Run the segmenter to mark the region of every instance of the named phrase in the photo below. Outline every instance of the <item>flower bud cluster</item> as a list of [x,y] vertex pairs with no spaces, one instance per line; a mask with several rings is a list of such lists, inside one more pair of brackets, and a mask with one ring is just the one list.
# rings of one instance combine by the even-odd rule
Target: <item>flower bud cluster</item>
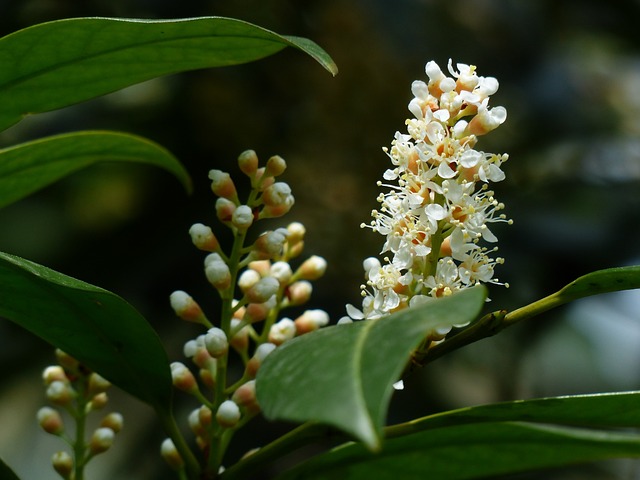
[[414,117],[406,121],[407,133],[396,132],[391,149],[384,148],[393,166],[384,173],[387,191],[379,195],[380,208],[372,211],[373,222],[365,226],[386,237],[382,252],[387,254],[382,262],[372,257],[364,262],[366,283],[363,287],[363,305],[361,311],[352,306],[346,308],[351,319],[377,318],[432,298],[445,296],[480,283],[500,283],[494,276],[494,267],[504,259],[489,256],[498,249],[481,246],[481,242],[494,243],[498,241],[490,226],[499,222],[512,223],[500,212],[505,206],[496,200],[487,184],[505,179],[501,166],[508,158],[507,154],[486,153],[475,149],[479,137],[495,129],[507,119],[504,107],[489,107],[489,97],[499,89],[496,78],[478,76],[474,65],[457,64],[457,72],[449,61],[447,76],[434,61],[429,61],[425,68],[429,81],[415,80],[412,85],[413,98],[407,107]]
[[[107,391],[112,384],[105,378],[81,364],[75,359],[58,348],[56,354],[58,364],[45,367],[42,376],[48,401],[54,406],[63,410],[77,422],[94,411],[104,408],[108,400]],[[52,466],[64,478],[70,478],[75,461],[87,462],[90,458],[109,449],[113,443],[115,436],[123,427],[123,416],[118,413],[110,413],[104,416],[86,444],[84,438],[71,439],[67,437],[62,415],[58,409],[46,406],[37,411],[37,420],[42,429],[47,433],[65,438],[66,441],[77,446],[77,451],[85,451],[86,458],[75,459],[65,451],[55,453],[52,458]]]
[[[304,249],[305,226],[297,222],[255,235],[253,243],[244,245],[257,223],[264,219],[283,216],[294,205],[294,198],[288,184],[276,179],[286,171],[286,162],[280,156],[272,156],[262,168],[255,151],[247,150],[238,156],[238,168],[249,180],[252,189],[246,199],[242,199],[231,176],[220,170],[210,170],[211,189],[216,196],[216,217],[233,233],[234,243],[230,253],[225,253],[212,228],[200,223],[193,224],[189,231],[193,245],[208,253],[204,261],[205,277],[222,299],[222,312],[215,324],[209,320],[197,302],[185,291],[175,291],[170,296],[170,303],[177,316],[186,321],[203,325],[208,330],[185,344],[183,353],[194,365],[177,362],[170,364],[174,387],[196,397],[202,405],[189,415],[189,424],[200,447],[204,450],[225,430],[238,428],[260,411],[255,392],[255,377],[266,357],[281,344],[297,336],[320,328],[330,322],[327,313],[321,310],[311,309],[291,318],[279,316],[282,309],[302,306],[310,300],[313,281],[322,277],[327,267],[324,258],[314,255],[297,263]],[[244,366],[241,376],[230,387],[226,372],[229,351],[236,351]],[[165,441],[161,450],[163,456],[173,468],[182,469],[182,462],[171,441]]]

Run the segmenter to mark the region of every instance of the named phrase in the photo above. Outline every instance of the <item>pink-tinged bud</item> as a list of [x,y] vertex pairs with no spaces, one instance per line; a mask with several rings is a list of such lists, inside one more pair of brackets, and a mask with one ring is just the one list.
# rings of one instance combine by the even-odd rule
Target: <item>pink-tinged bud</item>
[[218,198],[215,204],[216,214],[218,219],[223,222],[230,222],[233,214],[236,208],[236,204],[233,202],[225,198]]
[[252,182],[252,187],[257,188],[261,191],[263,191],[274,183],[274,177],[265,175],[265,167],[257,168],[256,174]]
[[296,334],[296,328],[295,324],[291,319],[287,318],[283,318],[273,325],[271,327],[269,331],[268,337],[268,341],[276,345],[280,345],[286,341],[292,339]]
[[205,336],[205,345],[208,352],[213,358],[219,358],[225,355],[228,351],[229,344],[225,332],[219,328],[216,327],[209,329]]
[[269,231],[260,235],[254,244],[254,251],[263,259],[270,259],[280,257],[283,252],[284,245],[286,241],[286,235],[282,232],[277,230],[275,231]]
[[306,311],[295,320],[296,329],[298,334],[299,335],[313,331],[327,325],[329,321],[329,315],[325,311],[316,309]]
[[65,352],[59,349],[55,349],[55,353],[58,363],[67,371],[75,372],[79,368],[79,363],[76,359],[69,355]]
[[105,427],[101,427],[95,430],[89,442],[89,448],[90,454],[94,455],[102,453],[108,450],[113,444],[115,436],[115,432],[110,428]]
[[199,420],[202,426],[208,427],[211,424],[213,415],[211,409],[204,405],[202,405],[198,410]]
[[241,415],[240,409],[236,403],[230,400],[225,400],[219,407],[216,413],[216,420],[222,427],[229,428],[233,427],[237,424],[240,419]]
[[51,459],[52,465],[56,472],[64,479],[70,479],[74,467],[73,460],[70,454],[64,451],[60,451],[55,453],[54,453]]
[[255,378],[255,376],[262,363],[269,353],[270,354],[276,347],[276,345],[272,343],[264,343],[257,347],[253,357],[247,362],[246,372],[251,378]]
[[283,261],[279,261],[274,263],[271,267],[269,275],[270,276],[277,279],[281,285],[287,284],[291,278],[293,274],[292,270],[289,263]]
[[218,250],[220,246],[218,241],[210,227],[197,222],[189,228],[189,234],[194,245],[199,249],[205,251],[213,252]]
[[69,384],[69,380],[63,368],[59,365],[55,365],[44,368],[42,377],[45,385],[49,385],[54,381],[61,381]]
[[301,254],[304,249],[304,241],[300,241],[292,245],[290,243],[287,252],[287,254],[290,259],[295,258]]
[[483,106],[479,108],[476,116],[469,122],[468,127],[469,132],[477,136],[483,135],[495,129],[505,121],[508,113],[504,107],[495,107],[490,110]]
[[323,276],[326,270],[327,264],[326,260],[319,256],[313,255],[303,262],[296,272],[296,278],[303,280],[316,280]]
[[180,470],[184,467],[184,463],[173,442],[169,437],[162,442],[160,451],[163,458],[172,469],[176,470]]
[[211,186],[213,193],[219,197],[225,198],[233,201],[237,201],[237,192],[233,181],[228,173],[214,169],[209,172],[209,179],[212,181]]
[[280,286],[278,280],[272,277],[264,277],[248,290],[245,294],[250,303],[263,303],[269,300],[274,295],[277,293]]
[[199,414],[199,409],[195,409],[189,414],[188,421],[189,426],[194,435],[199,436],[205,436],[207,432],[203,427],[204,426],[200,423]]
[[104,392],[110,388],[111,384],[109,381],[97,373],[96,372],[92,372],[89,377],[89,382],[88,391],[89,395],[96,395]]
[[122,430],[123,426],[123,421],[124,423],[123,417],[120,413],[112,412],[103,418],[100,423],[100,427],[110,428],[113,432],[118,433]]
[[252,287],[261,279],[261,275],[256,271],[250,268],[242,272],[238,279],[237,284],[240,289],[245,292]]
[[252,414],[256,414],[261,410],[257,400],[255,385],[255,380],[250,380],[239,387],[232,395],[232,400],[241,407],[244,408],[247,413]]
[[228,266],[217,253],[211,253],[205,259],[205,274],[208,280],[216,289],[221,290],[227,289],[231,283],[231,274]]
[[236,228],[241,231],[247,230],[252,224],[254,219],[254,215],[252,210],[249,206],[245,205],[239,205],[235,210],[232,215],[231,221]]
[[305,280],[301,280],[291,284],[287,289],[286,293],[290,306],[294,306],[301,305],[307,302],[310,298],[313,288],[311,283]]
[[[248,335],[248,331],[246,327],[242,327],[241,329],[234,334],[230,341],[230,345],[237,351],[241,353],[246,351],[248,347],[249,342]],[[240,320],[233,318],[231,322],[231,330],[233,331],[240,325]]]
[[56,380],[51,383],[48,387],[46,391],[46,396],[48,400],[57,405],[66,406],[70,404],[76,396],[76,393],[69,384],[63,381]]
[[179,318],[186,321],[201,324],[206,324],[206,316],[197,302],[184,291],[174,291],[169,298],[171,307]]
[[274,303],[268,301],[263,303],[250,303],[246,305],[242,319],[250,323],[254,323],[262,321],[266,318],[269,312],[273,307]]
[[238,160],[238,165],[241,171],[246,175],[250,177],[256,174],[258,167],[258,158],[256,152],[253,150],[246,150],[239,155]]
[[102,392],[93,396],[91,400],[88,405],[88,410],[99,410],[105,407],[108,402],[108,396],[106,392]]
[[281,156],[275,155],[268,159],[265,170],[265,175],[275,177],[281,175],[285,171],[287,166],[285,161]]
[[63,433],[64,429],[63,421],[58,411],[50,407],[41,407],[37,413],[37,419],[40,426],[47,433],[54,435],[59,435]]
[[283,205],[289,202],[291,202],[292,194],[290,186],[286,183],[282,182],[277,182],[265,189],[265,190],[262,196],[262,200],[265,205],[272,206],[276,206]]
[[198,389],[196,380],[192,373],[185,365],[180,362],[174,362],[170,364],[173,385],[180,390],[190,393],[195,393]]
[[271,262],[268,260],[260,260],[256,261],[253,261],[248,264],[248,268],[255,271],[259,273],[261,277],[268,276],[270,271],[271,266]]
[[211,389],[215,388],[216,382],[215,377],[210,369],[200,369],[198,373],[199,373],[199,377],[203,385],[208,388]]

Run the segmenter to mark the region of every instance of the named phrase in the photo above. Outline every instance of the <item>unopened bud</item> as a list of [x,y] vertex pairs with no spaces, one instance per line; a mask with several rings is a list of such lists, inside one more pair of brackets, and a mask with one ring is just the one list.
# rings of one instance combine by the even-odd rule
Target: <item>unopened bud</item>
[[72,402],[76,395],[75,391],[72,388],[69,384],[63,381],[56,380],[51,383],[48,387],[46,391],[46,396],[48,400],[57,405],[64,406],[68,405]]
[[242,272],[238,279],[237,284],[240,289],[245,292],[252,287],[261,279],[261,275],[255,270],[250,268]]
[[285,204],[291,200],[288,199],[292,198],[292,194],[290,186],[284,182],[276,182],[265,190],[262,197],[262,201],[267,205],[272,206],[277,206]]
[[173,362],[170,364],[173,385],[177,388],[188,393],[193,393],[198,389],[196,380],[192,373],[185,365],[180,362]]
[[229,287],[231,283],[231,274],[228,265],[222,260],[218,254],[212,253],[205,258],[205,275],[209,282],[218,290],[223,290]]
[[195,409],[189,414],[188,421],[189,426],[194,435],[199,436],[203,436],[206,434],[206,430],[205,430],[200,422],[199,415],[199,409]]
[[92,455],[95,455],[107,451],[113,444],[115,436],[115,432],[111,428],[105,427],[101,427],[95,430],[89,442],[89,450]]
[[271,266],[271,262],[268,260],[256,260],[258,261],[253,261],[248,264],[248,269],[254,270],[260,274],[260,277],[265,277],[269,275],[270,270]]
[[281,285],[287,284],[293,274],[292,270],[288,262],[278,261],[273,264],[270,269],[270,276],[274,277],[279,281]]
[[176,470],[180,470],[184,467],[184,463],[173,442],[170,438],[166,438],[162,443],[160,448],[161,454],[163,458],[172,469]]
[[285,161],[281,156],[275,155],[270,158],[267,162],[265,170],[265,176],[271,176],[275,177],[281,175],[285,171],[287,166]]
[[295,324],[291,319],[287,318],[283,318],[270,327],[268,337],[268,341],[276,345],[280,345],[286,341],[292,339],[296,334],[296,328]]
[[225,332],[219,328],[215,327],[210,329],[209,329],[205,336],[205,345],[208,352],[213,358],[219,358],[227,353],[229,344]]
[[274,177],[265,175],[265,167],[257,168],[256,174],[252,182],[252,187],[257,188],[261,191],[263,191],[274,183]]
[[212,413],[211,409],[204,405],[202,405],[198,410],[198,415],[200,424],[206,427],[207,427],[211,424],[212,420]]
[[220,246],[218,241],[210,227],[200,223],[196,223],[190,227],[189,234],[194,245],[199,249],[205,251],[213,252],[218,250]]
[[299,335],[313,331],[327,325],[329,321],[329,315],[323,310],[315,309],[305,311],[305,312],[295,320],[296,330]]
[[50,407],[41,407],[37,413],[37,419],[40,426],[47,433],[54,435],[59,435],[63,433],[64,429],[63,421],[58,411]]
[[220,425],[226,428],[230,428],[236,425],[240,419],[241,415],[240,409],[236,403],[230,400],[225,400],[219,407],[216,413],[216,419]]
[[319,256],[313,255],[303,262],[296,272],[296,278],[304,280],[314,280],[318,279],[323,276],[326,270],[327,264],[326,260]]
[[286,293],[290,306],[294,306],[301,305],[307,302],[310,298],[313,289],[312,284],[308,281],[304,280],[300,280],[293,283],[287,288]]
[[236,204],[228,199],[222,197],[217,199],[215,204],[216,214],[218,219],[223,222],[227,222],[231,221],[234,212],[236,208]]
[[246,369],[246,373],[253,379],[265,358],[276,348],[276,345],[272,343],[263,343],[257,347],[255,352],[253,356],[247,363]]
[[235,186],[229,174],[220,170],[213,169],[209,173],[209,179],[212,181],[211,188],[214,194],[220,197],[236,201],[237,199],[237,194]]
[[[240,352],[244,352],[248,347],[249,340],[248,339],[248,330],[245,325],[245,327],[243,327],[234,334],[230,340],[230,344],[236,351]],[[231,330],[235,331],[240,324],[240,320],[233,318],[231,321]]]
[[45,368],[42,375],[45,385],[49,385],[54,381],[61,381],[66,383],[70,382],[64,370],[61,366],[57,365],[53,365]]
[[105,392],[112,385],[109,381],[97,373],[96,372],[92,372],[89,377],[89,382],[88,391],[89,395],[94,395]]
[[120,413],[112,412],[103,418],[100,423],[100,427],[110,428],[113,432],[118,433],[122,430],[123,426],[123,417]]
[[70,454],[65,451],[60,451],[55,453],[54,453],[51,459],[52,465],[56,472],[64,479],[70,479],[73,471],[73,460]]
[[252,210],[249,206],[245,205],[239,205],[235,210],[232,215],[231,221],[236,228],[242,231],[247,230],[252,224],[254,219],[254,215]]
[[179,318],[183,320],[195,323],[204,324],[206,323],[206,316],[197,302],[184,291],[174,291],[169,298],[171,307]]
[[59,349],[55,349],[55,354],[58,362],[62,367],[68,371],[77,371],[79,364],[78,360],[77,360],[65,352]]
[[287,230],[289,233],[287,238],[290,245],[292,245],[301,241],[302,241],[306,232],[306,229],[302,223],[298,222],[292,222],[287,226]]
[[95,395],[91,400],[88,405],[88,410],[99,410],[105,407],[108,402],[108,396],[106,392],[102,392]]
[[270,299],[274,295],[276,294],[280,286],[278,280],[272,277],[264,277],[244,293],[251,304],[252,303],[263,303]]
[[242,319],[250,323],[255,323],[264,320],[267,316],[269,312],[273,307],[274,303],[270,301],[262,303],[250,303],[246,305]]
[[259,236],[254,245],[255,250],[262,259],[270,259],[280,257],[282,254],[284,245],[286,241],[286,234],[277,230],[267,232]]
[[258,158],[256,152],[253,150],[246,150],[239,155],[238,160],[238,165],[241,171],[248,176],[251,177],[255,174],[258,168]]
[[232,395],[232,400],[241,407],[245,409],[248,413],[253,414],[258,413],[260,410],[257,399],[255,384],[255,380],[250,380],[239,387]]

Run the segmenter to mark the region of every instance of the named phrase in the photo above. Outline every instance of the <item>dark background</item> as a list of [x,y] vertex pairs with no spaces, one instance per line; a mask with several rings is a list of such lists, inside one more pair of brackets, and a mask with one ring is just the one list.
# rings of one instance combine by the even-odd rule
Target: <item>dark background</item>
[[[508,108],[507,122],[477,145],[483,150],[511,154],[505,169],[508,179],[494,187],[515,225],[495,228],[506,263],[497,273],[511,288],[491,287],[492,307],[512,309],[549,294],[580,275],[599,268],[638,263],[640,152],[640,10],[638,1],[474,0],[276,1],[46,0],[0,0],[0,35],[41,22],[75,16],[166,18],[219,15],[247,20],[280,33],[310,37],[328,51],[341,70],[335,79],[305,55],[291,49],[253,64],[185,73],[156,80],[61,111],[28,118],[0,135],[0,147],[55,133],[100,128],[127,131],[152,138],[172,151],[192,174],[196,193],[187,197],[176,180],[160,170],[132,165],[107,165],[90,168],[0,211],[0,248],[118,293],[137,307],[159,332],[172,359],[181,359],[181,344],[201,331],[176,321],[166,299],[173,290],[184,289],[214,312],[216,300],[201,271],[203,254],[192,247],[186,230],[196,221],[216,225],[207,172],[212,167],[230,171],[242,185],[234,160],[243,149],[254,148],[263,160],[278,153],[289,162],[284,178],[291,186],[297,202],[291,213],[272,227],[299,220],[307,226],[306,253],[322,255],[330,262],[326,276],[316,283],[310,307],[327,309],[334,321],[344,314],[344,303],[358,303],[362,258],[378,253],[383,239],[359,227],[376,205],[377,182],[388,165],[381,148],[390,145],[395,130],[403,130],[412,79],[425,78],[424,63],[434,58],[444,69],[448,59],[477,65],[480,75],[498,77],[501,86],[491,103]],[[450,356],[413,375],[395,399],[389,421],[396,422],[458,406],[538,396],[636,389],[640,386],[639,296],[633,292],[603,296],[549,313]],[[56,478],[46,459],[63,444],[34,429],[36,411],[45,400],[38,380],[41,369],[53,360],[51,348],[5,321],[0,324],[0,361],[5,365],[0,396],[0,455],[25,478]],[[111,454],[95,461],[95,478],[161,478],[165,467],[154,456],[162,437],[145,407],[113,391],[114,408],[125,410],[126,428]],[[632,462],[619,461],[585,469],[575,468],[516,478],[640,478],[640,469]],[[236,454],[262,444],[286,426],[261,424],[245,435]],[[196,405],[180,395],[186,414]]]

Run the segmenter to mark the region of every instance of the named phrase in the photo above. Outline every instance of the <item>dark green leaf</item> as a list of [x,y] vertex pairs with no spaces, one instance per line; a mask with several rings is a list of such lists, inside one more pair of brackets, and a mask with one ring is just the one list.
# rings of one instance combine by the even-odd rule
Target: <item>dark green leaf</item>
[[188,191],[192,186],[187,172],[176,158],[164,148],[147,139],[129,134],[100,131],[84,131],[45,138],[0,150],[0,208],[5,206],[73,172],[99,162],[129,162],[146,163],[160,167],[170,172],[180,180]]
[[326,328],[289,341],[270,354],[259,371],[257,379],[258,400],[267,418],[302,422],[311,421],[327,423],[346,432],[362,441],[371,449],[379,449],[382,429],[393,388],[392,384],[397,381],[411,354],[428,332],[434,329],[463,324],[475,318],[484,302],[485,289],[480,286],[460,292],[452,297],[435,300],[421,307],[405,310],[385,318]]
[[205,17],[192,19],[147,21],[129,19],[83,18],[68,19],[39,24],[0,38],[0,131],[17,122],[26,114],[53,110],[118,90],[127,86],[160,76],[189,70],[245,63],[271,55],[288,46],[292,46],[308,54],[333,74],[338,72],[329,55],[308,39],[280,35],[257,26],[239,20],[217,17]]
[[4,253],[0,253],[0,316],[12,321],[52,344],[60,348],[126,391],[162,411],[167,411],[171,401],[172,383],[166,354],[156,333],[138,311],[115,294],[64,275],[32,262]]
[[640,438],[638,434],[608,432],[557,426],[502,422],[462,425],[423,431],[415,434],[387,440],[383,451],[378,454],[372,453],[359,444],[348,444],[303,463],[286,474],[281,476],[281,480],[359,479],[394,480],[408,478],[426,478],[456,480],[483,478],[493,478],[500,475],[612,458],[631,457],[640,457]]
[[12,470],[4,461],[0,460],[0,480],[20,480],[19,478]]

